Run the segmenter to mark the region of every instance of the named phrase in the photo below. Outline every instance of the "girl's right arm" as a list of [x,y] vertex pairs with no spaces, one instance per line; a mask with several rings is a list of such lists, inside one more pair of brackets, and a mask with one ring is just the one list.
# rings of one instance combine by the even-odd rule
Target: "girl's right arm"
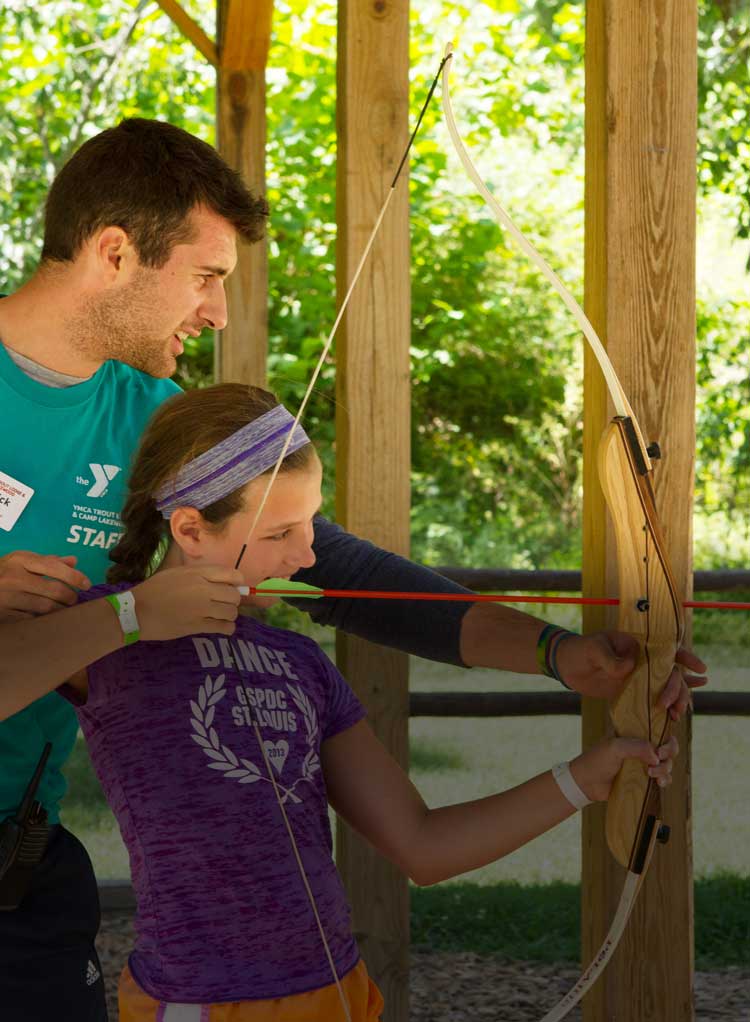
[[[470,802],[429,809],[406,774],[378,740],[365,721],[359,723],[322,743],[322,760],[329,800],[335,810],[418,885],[429,885],[479,867],[503,857],[572,815],[575,811],[549,770],[505,792]],[[598,744],[575,758],[570,764],[572,776],[587,798],[593,801],[604,801],[625,758],[638,758],[650,775],[663,785],[670,781],[671,763],[678,750],[675,738],[656,751],[648,742],[617,737]]]
[[[70,679],[75,678],[74,686],[80,691],[84,684],[78,676],[84,667],[123,646],[123,635],[116,613],[108,601],[99,598],[43,616],[0,624],[0,719],[5,719]],[[239,586],[245,584],[241,574],[233,569],[202,566],[164,569],[133,588],[141,638],[145,640],[165,640],[198,633],[233,634],[240,600]]]

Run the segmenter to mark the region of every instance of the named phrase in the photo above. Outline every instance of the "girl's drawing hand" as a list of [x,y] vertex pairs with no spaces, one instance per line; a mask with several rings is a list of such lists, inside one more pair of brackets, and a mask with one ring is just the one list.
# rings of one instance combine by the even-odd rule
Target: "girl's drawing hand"
[[210,633],[233,635],[241,597],[239,587],[246,585],[240,571],[231,568],[201,565],[196,567],[179,567],[164,569],[133,588],[141,640],[167,640],[191,634]]

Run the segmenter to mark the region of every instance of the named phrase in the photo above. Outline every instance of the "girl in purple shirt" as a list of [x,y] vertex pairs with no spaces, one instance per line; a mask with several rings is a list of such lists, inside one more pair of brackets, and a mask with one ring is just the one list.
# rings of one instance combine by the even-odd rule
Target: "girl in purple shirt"
[[[289,578],[312,562],[313,519],[321,502],[321,464],[305,433],[270,393],[237,383],[180,393],[160,407],[146,430],[133,468],[123,515],[124,535],[114,550],[107,584],[80,595],[100,608],[86,625],[102,638],[97,660],[71,678],[61,691],[76,705],[94,765],[128,847],[137,902],[136,945],[119,984],[121,1022],[291,1022],[299,1020],[370,1022],[380,1017],[383,1001],[358,954],[341,881],[333,861],[328,805],[419,884],[431,884],[496,860],[560,822],[589,801],[604,800],[625,757],[639,758],[659,783],[668,784],[675,740],[657,750],[643,740],[611,739],[513,789],[477,801],[431,810],[367,725],[364,708],[325,654],[308,638],[237,615],[236,583],[253,588],[267,578]],[[169,606],[205,578],[213,583],[204,633],[169,638]],[[269,475],[285,449],[280,470],[269,491]],[[273,598],[253,596],[245,602],[266,606]],[[246,543],[239,574],[233,570]]]

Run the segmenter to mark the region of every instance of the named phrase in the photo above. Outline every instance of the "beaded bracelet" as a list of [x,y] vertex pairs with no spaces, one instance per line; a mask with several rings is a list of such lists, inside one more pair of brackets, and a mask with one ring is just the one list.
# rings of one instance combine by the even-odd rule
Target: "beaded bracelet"
[[541,673],[558,681],[566,688],[570,689],[562,677],[557,664],[557,656],[560,644],[565,638],[575,635],[576,633],[552,624],[548,624],[543,629],[537,642],[536,651],[536,660]]

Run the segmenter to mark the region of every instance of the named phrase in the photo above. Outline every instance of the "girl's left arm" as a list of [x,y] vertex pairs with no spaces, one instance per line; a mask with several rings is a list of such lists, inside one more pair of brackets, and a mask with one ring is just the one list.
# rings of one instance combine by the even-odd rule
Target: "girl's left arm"
[[[480,799],[435,809],[428,808],[413,783],[379,741],[364,720],[322,743],[322,760],[330,804],[350,824],[421,887],[479,867],[504,856],[573,815],[575,809],[561,791],[550,770],[504,792]],[[655,751],[646,741],[610,738],[572,760],[569,766],[577,784],[591,800],[605,800],[624,758],[635,757],[647,764],[649,774],[667,783],[677,748],[675,740]]]

